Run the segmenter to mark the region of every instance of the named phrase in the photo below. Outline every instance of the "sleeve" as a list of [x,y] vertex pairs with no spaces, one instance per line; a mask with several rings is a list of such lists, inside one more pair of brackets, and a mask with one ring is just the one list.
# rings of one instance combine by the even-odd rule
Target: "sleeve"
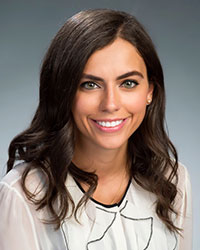
[[39,250],[39,246],[36,235],[36,230],[35,230],[33,218],[28,204],[24,198],[18,190],[4,182],[0,182],[0,218],[0,250],[14,250],[18,249],[23,250]]
[[181,169],[179,173],[179,183],[178,187],[179,195],[177,210],[178,214],[179,214],[178,219],[178,227],[182,229],[181,236],[179,236],[179,246],[178,250],[192,250],[192,225],[193,227],[192,218],[192,201],[191,184],[189,176],[187,169],[183,166],[181,166]]

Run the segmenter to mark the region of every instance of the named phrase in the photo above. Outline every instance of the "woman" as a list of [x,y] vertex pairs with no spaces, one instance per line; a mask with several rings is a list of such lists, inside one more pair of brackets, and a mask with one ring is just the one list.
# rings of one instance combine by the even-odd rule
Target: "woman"
[[[40,79],[40,101],[35,115],[29,128],[13,139],[9,148],[8,173],[1,182],[0,197],[1,222],[0,229],[0,245],[2,250],[24,249],[54,249],[124,250],[138,249],[187,250],[191,249],[191,203],[190,184],[187,171],[178,161],[176,150],[166,134],[164,124],[165,94],[162,68],[150,38],[143,28],[133,16],[123,12],[99,9],[83,11],[70,18],[64,25],[53,40],[43,62]],[[24,162],[13,167],[17,160]]]

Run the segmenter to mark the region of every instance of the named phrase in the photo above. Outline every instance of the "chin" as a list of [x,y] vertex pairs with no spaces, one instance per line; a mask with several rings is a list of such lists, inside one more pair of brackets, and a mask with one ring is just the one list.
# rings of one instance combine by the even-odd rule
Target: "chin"
[[103,142],[98,143],[98,144],[102,149],[109,150],[114,150],[119,149],[127,145],[128,141],[128,140],[121,142],[118,140],[117,141],[115,140],[112,141],[108,140],[105,139]]

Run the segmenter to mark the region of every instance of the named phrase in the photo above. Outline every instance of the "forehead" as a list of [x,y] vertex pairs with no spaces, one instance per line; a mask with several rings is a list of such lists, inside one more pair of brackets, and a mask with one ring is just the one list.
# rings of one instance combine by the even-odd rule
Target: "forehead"
[[140,55],[135,47],[129,42],[123,39],[119,38],[117,38],[114,42],[101,49],[96,51],[91,55],[86,64],[84,69],[84,73],[96,74],[96,75],[108,73],[113,74],[122,74],[129,71],[136,70],[141,72],[146,75],[146,66],[143,59]]

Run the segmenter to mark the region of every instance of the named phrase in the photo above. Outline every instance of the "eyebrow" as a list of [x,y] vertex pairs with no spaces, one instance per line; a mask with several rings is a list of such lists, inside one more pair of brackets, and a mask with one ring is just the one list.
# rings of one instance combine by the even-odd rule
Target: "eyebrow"
[[[141,72],[134,70],[135,71],[128,72],[121,75],[116,78],[116,80],[120,80],[126,78],[130,76],[138,76],[142,78],[144,78],[144,77]],[[96,81],[99,81],[104,82],[104,79],[100,77],[92,75],[93,74],[86,74],[84,72],[82,77],[85,78]]]

